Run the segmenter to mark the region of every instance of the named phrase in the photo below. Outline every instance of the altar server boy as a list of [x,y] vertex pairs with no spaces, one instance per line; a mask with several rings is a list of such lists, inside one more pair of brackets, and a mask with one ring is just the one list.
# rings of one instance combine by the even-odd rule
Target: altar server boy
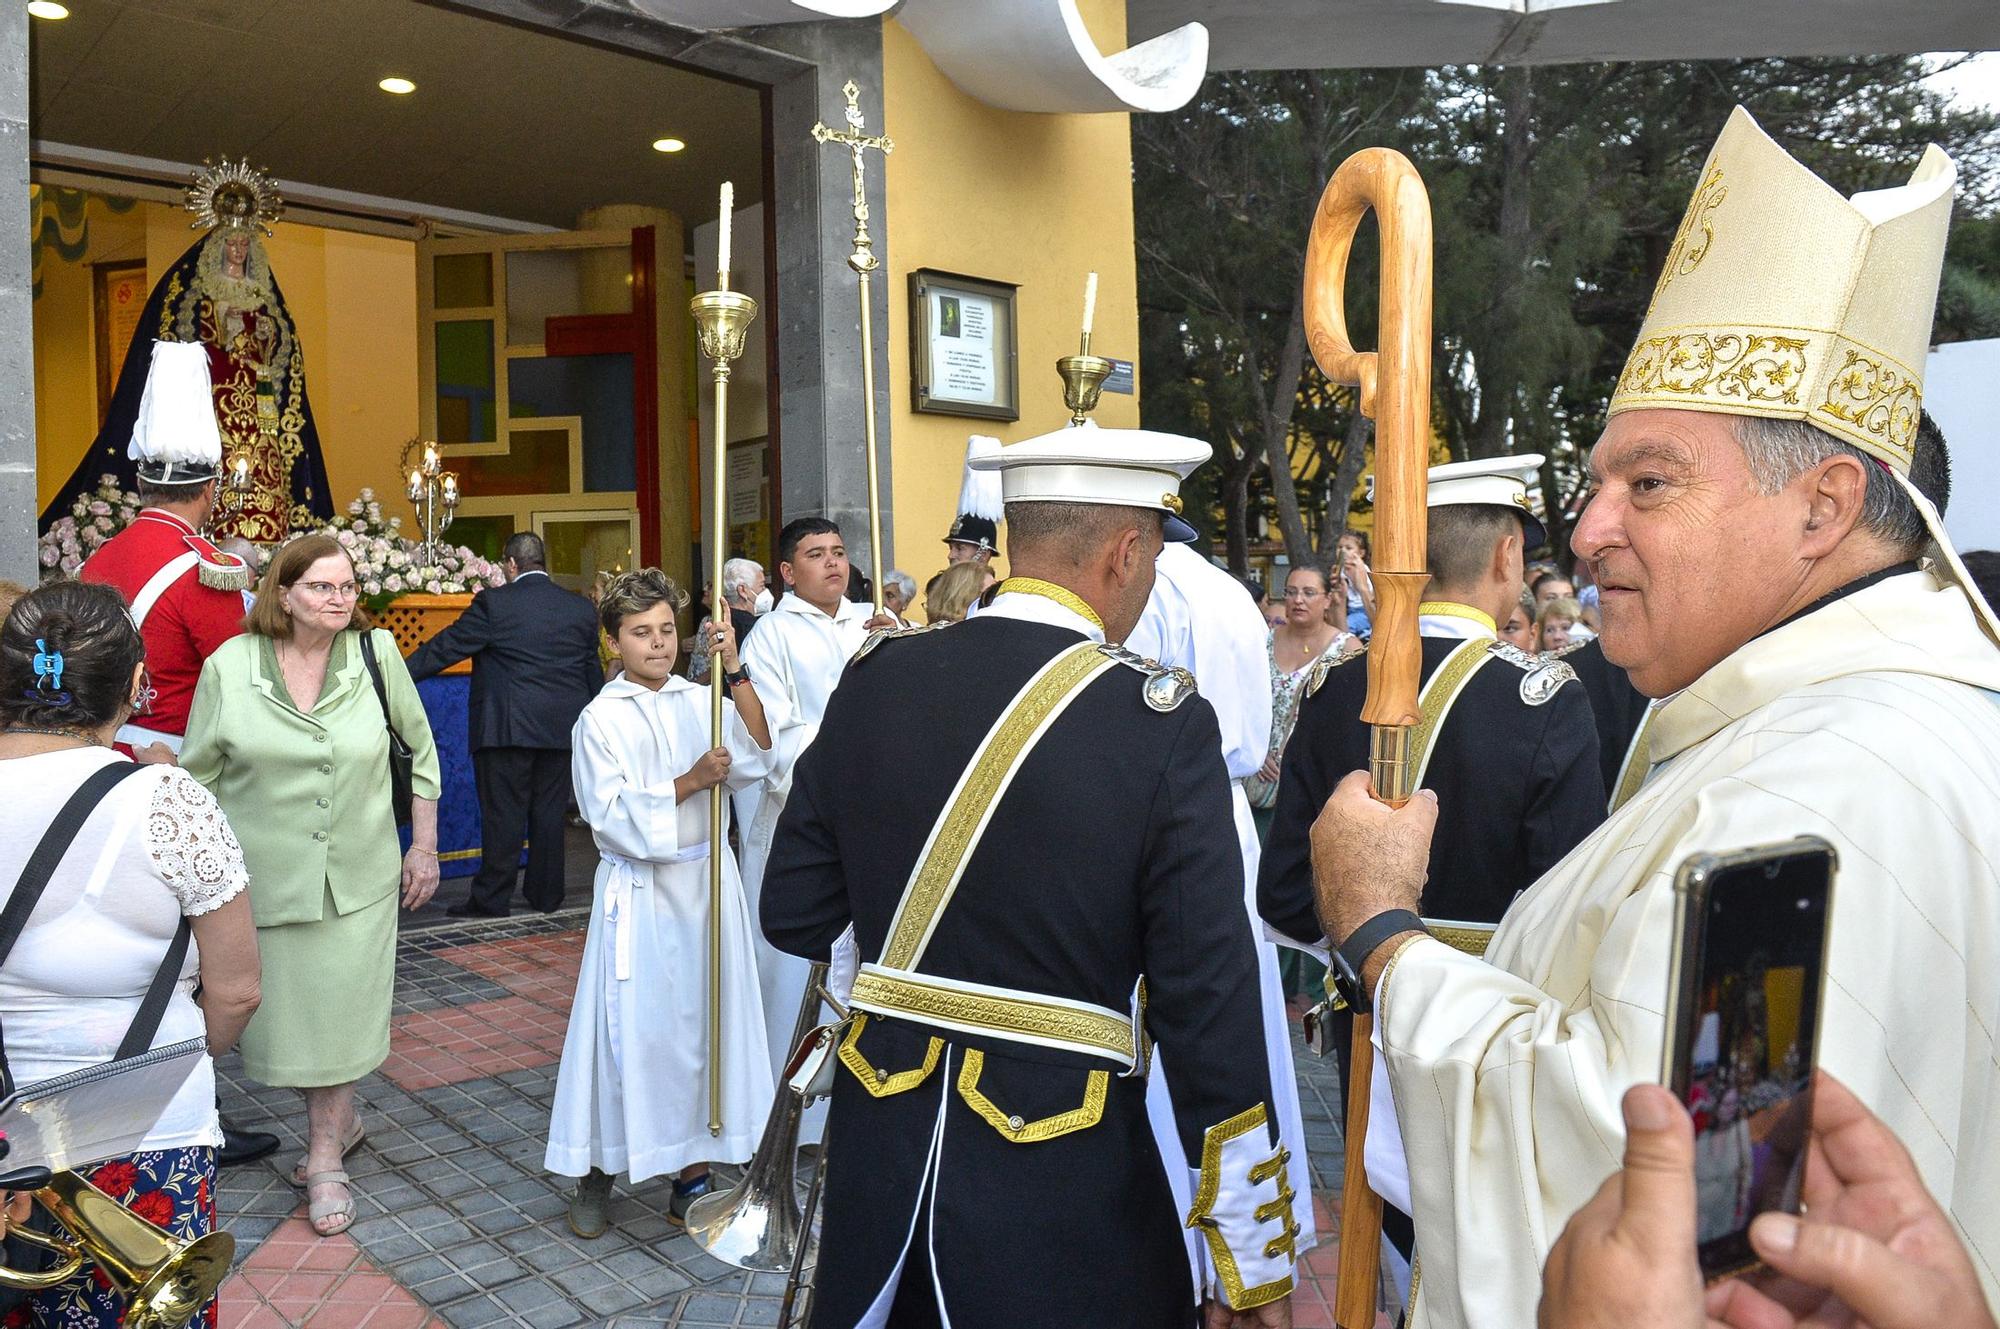
[[621,668],[583,712],[572,735],[574,788],[599,852],[592,913],[557,1081],[545,1166],[554,1173],[581,1178],[568,1211],[571,1228],[586,1239],[603,1234],[612,1176],[624,1172],[631,1183],[676,1173],[668,1217],[681,1225],[690,1202],[710,1189],[708,1162],[748,1160],[774,1094],[750,923],[734,856],[724,848],[721,929],[722,1132],[708,1131],[708,976],[710,800],[716,787],[741,788],[768,773],[772,732],[784,718],[769,712],[742,667],[728,616],[704,627],[727,682],[725,746],[711,747],[709,689],[673,675],[679,636],[675,615],[687,597],[657,568],[618,576],[600,597],[600,620]]

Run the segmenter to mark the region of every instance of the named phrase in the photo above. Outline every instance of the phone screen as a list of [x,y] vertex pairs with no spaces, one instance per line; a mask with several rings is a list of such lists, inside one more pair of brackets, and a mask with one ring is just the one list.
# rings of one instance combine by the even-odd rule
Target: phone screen
[[1673,1086],[1694,1119],[1698,1254],[1704,1273],[1712,1278],[1756,1263],[1746,1232],[1754,1216],[1772,1210],[1797,1213],[1805,1163],[1832,861],[1825,850],[1794,849],[1712,870],[1705,899],[1690,903],[1683,955],[1694,971],[1685,975]]

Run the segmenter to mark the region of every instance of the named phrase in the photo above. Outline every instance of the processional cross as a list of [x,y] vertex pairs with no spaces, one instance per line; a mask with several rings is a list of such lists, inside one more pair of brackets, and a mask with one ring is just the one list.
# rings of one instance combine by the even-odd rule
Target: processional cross
[[862,277],[865,291],[868,274],[878,266],[867,227],[869,215],[865,192],[865,152],[870,149],[878,150],[885,155],[893,151],[893,142],[888,136],[867,136],[858,102],[860,88],[851,78],[842,88],[846,103],[844,119],[848,127],[845,131],[831,130],[823,121],[816,122],[811,132],[814,139],[821,144],[832,142],[850,148],[853,182],[853,213],[856,225],[855,248],[847,263]]
[[865,152],[871,148],[888,155],[894,145],[886,135],[868,136],[858,103],[860,88],[851,78],[844,85],[846,131],[834,131],[821,121],[812,126],[812,137],[820,144],[835,143],[850,149],[853,181],[854,249],[846,261],[859,278],[859,310],[870,539],[870,567],[875,615],[882,615],[884,562],[880,512],[871,313],[871,273],[879,266],[868,231],[869,210],[865,192]]

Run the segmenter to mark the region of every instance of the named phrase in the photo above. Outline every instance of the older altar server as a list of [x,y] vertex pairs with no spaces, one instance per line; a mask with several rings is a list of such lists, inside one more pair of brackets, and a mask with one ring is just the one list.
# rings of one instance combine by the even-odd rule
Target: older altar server
[[[1622,1090],[1661,1075],[1676,869],[1688,856],[1816,833],[1839,851],[1820,1059],[1901,1137],[1966,1241],[1990,1297],[2000,1264],[2000,850],[2000,656],[1991,613],[1970,587],[1936,517],[1946,481],[1942,448],[1918,435],[1921,378],[1952,202],[1954,166],[1933,146],[1905,186],[1841,198],[1736,110],[1705,165],[1590,462],[1598,488],[1572,539],[1601,588],[1605,651],[1654,702],[1638,767],[1611,818],[1510,908],[1483,963],[1411,930],[1346,959],[1373,1005],[1409,1164],[1420,1273],[1415,1325],[1533,1324],[1541,1262],[1564,1222],[1620,1162]],[[1382,913],[1416,905],[1433,804],[1388,813],[1350,776],[1313,831],[1321,915],[1333,937],[1350,939]]]
[[[859,1327],[1169,1326],[1195,1320],[1182,1228],[1200,1231],[1207,1247],[1211,1323],[1287,1325],[1297,1231],[1284,1152],[1273,1130],[1252,943],[1215,712],[1186,675],[1119,649],[1146,604],[1162,539],[1193,536],[1173,514],[1180,482],[1210,451],[1202,442],[1148,431],[1073,428],[1001,450],[1011,576],[985,614],[945,630],[918,629],[875,637],[831,700],[820,739],[801,761],[772,855],[760,916],[768,937],[819,960],[851,925],[864,955],[836,1068],[815,1325]],[[1191,1208],[1175,1213],[1145,1112],[1149,1041],[1167,1056],[1181,1153],[1200,1167]]]
[[753,1152],[776,1088],[767,1054],[750,919],[733,859],[724,854],[721,926],[722,1133],[708,1133],[708,1074],[709,798],[767,775],[773,755],[771,733],[782,721],[782,700],[763,703],[736,658],[733,626],[704,624],[728,687],[725,747],[712,750],[709,690],[672,674],[679,636],[674,615],[686,598],[658,569],[642,569],[616,578],[600,598],[599,617],[623,669],[579,715],[572,738],[572,774],[578,802],[599,851],[593,910],[557,1079],[545,1165],[552,1172],[581,1179],[570,1204],[570,1224],[585,1239],[603,1234],[612,1175],[624,1173],[632,1183],[676,1173],[668,1217],[677,1224],[708,1185],[708,1162],[743,1162]]
[[[1239,581],[1182,542],[1168,542],[1156,560],[1156,578],[1143,615],[1125,643],[1136,655],[1190,671],[1203,697],[1215,710],[1221,733],[1221,751],[1230,782],[1232,819],[1245,874],[1245,909],[1255,940],[1264,1039],[1278,1135],[1290,1155],[1289,1170],[1301,1250],[1315,1241],[1310,1164],[1305,1142],[1291,1048],[1289,1019],[1274,945],[1264,937],[1255,902],[1260,848],[1242,782],[1262,767],[1268,751],[1272,697],[1266,623]],[[1169,1058],[1149,1087],[1148,1108],[1179,1208],[1188,1207],[1190,1168],[1180,1155],[1168,1083],[1175,1072]],[[1198,1253],[1198,1244],[1190,1233],[1190,1250]]]
[[[743,645],[743,664],[765,697],[775,700],[784,717],[773,723],[774,750],[764,779],[746,787],[734,797],[741,837],[743,888],[754,916],[774,831],[786,803],[796,762],[815,739],[830,696],[872,626],[897,626],[892,619],[871,620],[869,606],[845,598],[851,568],[840,527],[825,518],[803,517],[787,523],[779,533],[777,565],[787,592]],[[759,935],[755,941],[769,1056],[774,1075],[786,1060],[810,965],[773,947]],[[818,1138],[827,1108],[822,1102],[808,1110],[800,1138],[808,1142]]]

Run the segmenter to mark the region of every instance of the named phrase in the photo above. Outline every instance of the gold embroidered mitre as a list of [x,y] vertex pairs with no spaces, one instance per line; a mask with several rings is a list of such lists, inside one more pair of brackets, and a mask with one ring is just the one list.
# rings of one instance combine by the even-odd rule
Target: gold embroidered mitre
[[1765,134],[1745,109],[1736,108],[1713,147],[1663,268],[1641,332],[1611,398],[1610,413],[1643,408],[1670,408],[1804,420],[1908,474],[1921,405],[1922,381],[1952,206],[1956,167],[1939,147],[1928,147],[1906,185],[1844,198]]

